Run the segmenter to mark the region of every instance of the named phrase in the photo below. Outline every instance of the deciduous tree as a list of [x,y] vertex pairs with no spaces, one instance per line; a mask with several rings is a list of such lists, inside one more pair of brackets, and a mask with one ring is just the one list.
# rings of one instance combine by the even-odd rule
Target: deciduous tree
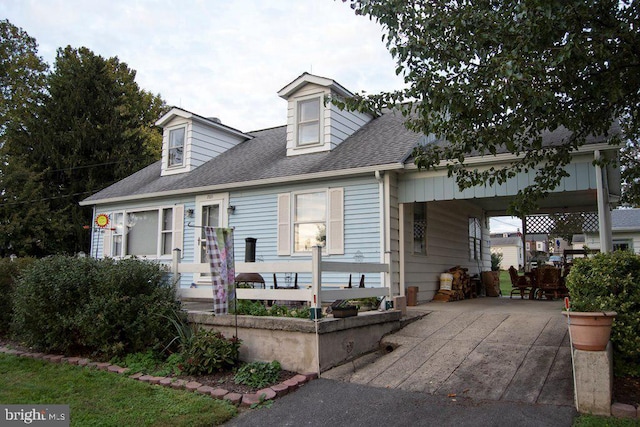
[[[436,0],[397,1],[379,0],[350,0],[351,6],[359,14],[367,16],[383,25],[387,46],[397,62],[397,73],[405,77],[406,89],[368,96],[360,95],[346,101],[350,108],[377,110],[398,106],[407,117],[406,124],[410,129],[445,140],[448,144],[428,144],[415,149],[415,164],[424,168],[434,167],[445,161],[461,188],[484,183],[501,183],[520,171],[535,170],[535,184],[520,192],[512,207],[512,214],[522,215],[534,207],[534,201],[556,186],[566,173],[563,168],[570,160],[572,152],[582,145],[589,136],[603,136],[604,140],[614,144],[621,143],[622,135],[612,130],[612,124],[618,120],[628,139],[637,139],[640,132],[640,2],[632,0],[573,0],[553,1],[531,0],[506,1]],[[491,155],[507,151],[518,157],[508,167],[479,171],[467,166],[464,161],[471,154]],[[542,145],[542,134],[562,127],[570,131],[570,136],[552,145]]]

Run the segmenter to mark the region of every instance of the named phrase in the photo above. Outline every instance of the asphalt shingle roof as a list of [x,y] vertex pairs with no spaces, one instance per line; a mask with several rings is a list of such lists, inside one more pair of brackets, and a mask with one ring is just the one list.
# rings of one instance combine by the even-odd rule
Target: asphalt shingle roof
[[407,129],[403,124],[404,118],[399,112],[388,111],[365,125],[331,151],[319,153],[290,156],[286,156],[286,126],[272,128],[249,133],[253,138],[239,144],[214,158],[190,172],[175,175],[161,176],[161,161],[156,162],[145,168],[87,198],[84,202],[90,202],[113,198],[220,185],[239,183],[258,180],[344,170],[347,175],[350,169],[372,166],[385,165],[404,162],[418,140],[420,135]]
[[640,229],[640,209],[616,209],[611,212],[612,220],[612,229]]

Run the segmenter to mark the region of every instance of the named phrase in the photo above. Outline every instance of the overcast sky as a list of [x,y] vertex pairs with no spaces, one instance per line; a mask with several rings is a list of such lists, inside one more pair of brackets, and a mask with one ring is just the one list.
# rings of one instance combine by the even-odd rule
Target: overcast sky
[[116,56],[137,72],[136,80],[142,88],[162,96],[169,105],[179,106],[200,115],[219,117],[223,123],[243,131],[249,131],[285,124],[286,102],[277,96],[277,92],[305,71],[333,79],[353,92],[365,91],[369,93],[402,88],[403,80],[395,74],[395,64],[381,39],[381,27],[367,18],[355,15],[346,2],[330,0],[184,0],[179,1],[115,0],[106,1],[76,0],[1,0],[0,17],[23,29],[38,41],[40,57],[53,66],[57,48],[69,45],[75,48],[85,46],[103,57]]
[[[277,92],[305,71],[333,79],[351,91],[373,93],[403,88],[403,79],[395,74],[395,63],[381,40],[382,28],[367,18],[355,15],[347,3],[337,0],[110,0],[106,1],[80,0],[1,0],[0,17],[23,29],[38,42],[40,56],[52,67],[54,63],[57,49],[69,45],[75,48],[83,46],[104,57],[116,56],[137,72],[136,80],[140,87],[162,97],[167,103],[206,117],[218,117],[225,124],[245,132],[282,125],[286,123],[286,102],[277,96]],[[490,223],[492,232],[516,231],[520,221],[501,218]]]

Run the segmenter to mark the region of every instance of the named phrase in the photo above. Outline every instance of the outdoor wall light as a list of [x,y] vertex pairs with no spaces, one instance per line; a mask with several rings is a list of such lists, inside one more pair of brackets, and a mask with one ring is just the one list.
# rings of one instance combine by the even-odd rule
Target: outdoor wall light
[[235,211],[236,207],[232,205],[229,205],[227,209],[228,216],[229,215],[231,215],[235,213]]
[[187,209],[186,212],[186,216],[189,218],[193,218],[194,214],[194,209]]

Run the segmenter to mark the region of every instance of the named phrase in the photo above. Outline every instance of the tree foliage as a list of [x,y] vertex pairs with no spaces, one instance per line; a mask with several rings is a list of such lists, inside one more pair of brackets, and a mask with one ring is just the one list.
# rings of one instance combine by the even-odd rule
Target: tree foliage
[[[613,145],[621,142],[619,133],[611,131],[613,122],[619,121],[628,138],[634,139],[639,137],[640,85],[640,16],[638,2],[627,0],[506,1],[434,0],[399,1],[377,0],[349,0],[357,14],[366,15],[384,27],[387,46],[397,63],[396,72],[404,77],[407,89],[367,96],[359,95],[345,101],[349,108],[378,111],[384,108],[400,108],[407,118],[406,123],[410,129],[445,140],[448,144],[425,144],[414,151],[415,163],[422,168],[434,168],[444,161],[460,187],[465,188],[483,183],[501,183],[521,171],[535,171],[535,184],[519,193],[512,205],[511,212],[519,215],[535,207],[534,201],[556,186],[566,174],[563,168],[570,160],[571,154],[591,136],[601,136]],[[512,153],[518,157],[508,167],[477,170],[464,164],[469,155],[494,155],[500,152]],[[567,128],[569,136],[551,145],[541,143],[544,132]]]
[[[0,249],[4,252],[39,256],[54,253],[73,253],[89,249],[89,233],[82,227],[91,224],[91,209],[77,205],[85,197],[129,175],[159,158],[162,138],[154,123],[167,109],[160,97],[140,89],[135,81],[135,72],[117,58],[105,58],[84,47],[74,48],[68,46],[58,50],[52,73],[44,73],[45,69],[34,67],[31,74],[41,76],[45,89],[25,85],[21,90],[40,101],[27,104],[21,113],[10,119],[2,149],[4,161],[0,185],[3,190],[0,210]],[[23,56],[35,56],[36,43],[20,29],[17,33],[31,49],[8,49],[2,59],[2,63],[20,61]],[[29,186],[20,187],[17,183],[28,178]],[[3,86],[3,92],[11,89]]]

